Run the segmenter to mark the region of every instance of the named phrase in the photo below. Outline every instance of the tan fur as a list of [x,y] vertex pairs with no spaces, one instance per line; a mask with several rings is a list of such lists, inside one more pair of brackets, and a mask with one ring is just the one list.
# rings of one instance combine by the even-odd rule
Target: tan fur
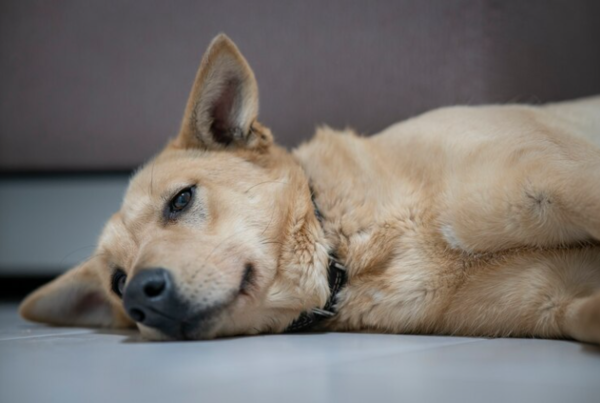
[[[223,35],[215,38],[202,62],[187,106],[179,136],[133,176],[121,210],[107,223],[95,255],[89,261],[28,297],[20,311],[28,319],[50,323],[119,326],[129,323],[117,296],[108,290],[111,271],[120,266],[131,277],[142,270],[154,267],[168,268],[187,302],[198,309],[217,303],[226,306],[207,328],[197,331],[192,338],[210,338],[231,335],[282,332],[301,312],[323,306],[328,298],[327,273],[328,251],[334,249],[348,270],[349,282],[338,296],[337,315],[323,325],[323,329],[347,331],[568,338],[600,344],[600,97],[538,107],[517,105],[443,108],[395,125],[374,136],[364,138],[348,130],[319,129],[312,140],[290,153],[272,144],[271,131],[257,122],[258,92],[253,73],[233,43]],[[163,220],[161,213],[173,194],[192,183],[198,188],[192,209],[174,223]],[[70,314],[90,291],[105,298],[107,308],[93,318]],[[257,268],[248,292],[238,291],[246,262]],[[311,187],[324,218],[322,225],[316,219],[311,200]],[[165,339],[159,331],[139,325],[143,334],[150,339]],[[222,116],[224,124],[215,126],[213,116]]]

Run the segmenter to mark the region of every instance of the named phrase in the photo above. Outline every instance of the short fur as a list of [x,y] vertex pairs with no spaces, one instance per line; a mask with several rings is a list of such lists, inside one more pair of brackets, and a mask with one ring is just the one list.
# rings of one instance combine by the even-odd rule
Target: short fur
[[[337,315],[322,324],[324,330],[489,336],[568,338],[600,344],[600,97],[542,106],[511,105],[443,108],[399,123],[372,137],[362,137],[351,131],[320,128],[312,140],[290,153],[272,143],[271,132],[258,122],[258,91],[254,75],[235,45],[223,34],[214,39],[203,59],[187,105],[179,136],[133,176],[121,209],[107,222],[94,255],[86,262],[33,293],[22,303],[21,314],[27,319],[54,324],[118,327],[134,325],[110,287],[111,273],[119,266],[130,278],[146,268],[163,267],[170,271],[185,302],[196,311],[217,306],[217,312],[186,338],[203,339],[234,335],[282,332],[302,312],[323,306],[328,298],[327,272],[328,252],[334,249],[348,270],[348,283],[338,296]],[[178,190],[193,183],[198,188],[192,208],[175,222],[163,220],[164,206]],[[143,335],[150,339],[166,339],[160,331],[138,324]],[[255,268],[246,288],[239,290],[247,263]],[[311,188],[324,219],[322,225],[317,221],[311,200]]]

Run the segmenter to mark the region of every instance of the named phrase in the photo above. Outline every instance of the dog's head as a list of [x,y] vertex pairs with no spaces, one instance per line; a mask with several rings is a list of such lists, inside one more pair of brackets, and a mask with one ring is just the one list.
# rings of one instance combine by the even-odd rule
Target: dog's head
[[32,294],[22,303],[21,312],[26,319],[54,324],[119,327],[136,323],[145,337],[152,339],[201,339],[221,336],[282,331],[301,311],[324,305],[329,293],[326,274],[327,256],[323,234],[314,213],[307,181],[299,166],[288,153],[273,144],[270,131],[256,121],[258,110],[258,91],[253,72],[234,44],[223,34],[214,39],[203,58],[188,101],[179,135],[156,157],[140,169],[132,178],[121,208],[105,225],[96,251],[90,259]]

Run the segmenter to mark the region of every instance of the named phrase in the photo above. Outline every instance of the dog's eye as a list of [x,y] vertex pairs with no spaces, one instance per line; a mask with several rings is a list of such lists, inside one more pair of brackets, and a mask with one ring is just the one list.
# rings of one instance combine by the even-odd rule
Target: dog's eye
[[173,197],[170,202],[169,207],[169,215],[172,219],[174,215],[175,215],[181,212],[189,205],[192,200],[193,196],[194,186],[182,190]]
[[127,277],[126,273],[121,269],[116,269],[113,273],[111,283],[111,289],[117,296],[122,297],[124,292],[125,284]]

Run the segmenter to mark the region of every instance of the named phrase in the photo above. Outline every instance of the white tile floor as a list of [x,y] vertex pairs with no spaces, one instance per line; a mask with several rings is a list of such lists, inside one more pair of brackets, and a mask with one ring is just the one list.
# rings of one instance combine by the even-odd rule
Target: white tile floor
[[455,402],[600,402],[600,347],[564,341],[510,339],[491,340],[468,338],[362,334],[325,334],[260,336],[201,342],[150,343],[139,340],[135,332],[103,332],[85,329],[55,328],[26,323],[17,317],[15,304],[0,305],[0,402],[83,402],[87,403],[140,402],[296,402]]

